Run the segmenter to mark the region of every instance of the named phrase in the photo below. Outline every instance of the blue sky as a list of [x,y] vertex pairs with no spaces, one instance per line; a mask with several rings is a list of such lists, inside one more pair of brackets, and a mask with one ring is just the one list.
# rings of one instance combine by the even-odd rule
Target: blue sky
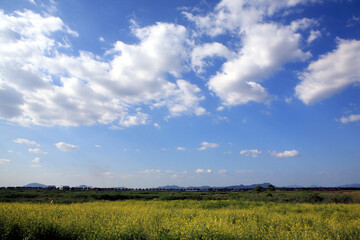
[[0,186],[20,186],[32,182],[57,185],[87,185],[103,187],[151,187],[167,185],[192,186],[206,185],[220,186],[268,182],[280,186],[296,184],[306,186],[314,185],[331,186],[360,182],[360,5],[359,1],[271,0],[175,1],[6,1],[0,0]]

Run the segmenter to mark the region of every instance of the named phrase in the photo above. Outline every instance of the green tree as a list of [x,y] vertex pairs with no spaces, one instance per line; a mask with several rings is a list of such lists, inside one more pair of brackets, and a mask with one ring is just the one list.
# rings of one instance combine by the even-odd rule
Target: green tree
[[274,191],[275,190],[275,186],[271,184],[268,184],[267,186],[267,190],[270,191]]
[[263,191],[263,187],[259,185],[257,185],[254,189],[254,191],[259,192]]

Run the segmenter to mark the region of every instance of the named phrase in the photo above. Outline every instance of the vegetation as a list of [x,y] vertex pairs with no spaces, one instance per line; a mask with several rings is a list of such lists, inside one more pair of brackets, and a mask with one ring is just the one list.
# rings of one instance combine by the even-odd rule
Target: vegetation
[[0,239],[140,239],[360,239],[360,204],[311,204],[254,202],[234,200],[206,200],[202,201],[188,200],[162,201],[139,201],[127,200],[113,202],[107,201],[67,204],[31,203],[0,203]]
[[71,191],[49,190],[0,190],[0,239],[152,239],[360,239],[360,191],[321,192],[317,191],[292,191],[288,192],[276,190],[272,191],[268,188],[259,192],[255,190],[244,192],[200,192],[168,191]]
[[237,192],[196,192],[174,191],[86,191],[72,191],[50,190],[23,190],[13,189],[15,190],[2,189],[0,192],[0,202],[45,202],[49,203],[52,199],[56,203],[74,203],[89,202],[103,200],[115,201],[120,200],[242,200],[251,201],[274,202],[309,203],[360,203],[360,191],[278,191],[263,191],[259,192],[255,191]]

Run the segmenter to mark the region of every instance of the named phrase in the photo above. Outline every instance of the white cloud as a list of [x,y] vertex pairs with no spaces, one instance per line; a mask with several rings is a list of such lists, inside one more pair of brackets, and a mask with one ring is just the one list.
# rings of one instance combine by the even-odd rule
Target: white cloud
[[64,152],[75,151],[75,150],[79,150],[79,147],[74,145],[62,142],[57,142],[59,143],[54,144],[58,149]]
[[[203,60],[207,57],[221,57],[226,59],[220,70],[208,81],[208,87],[212,91],[222,100],[224,105],[229,106],[244,104],[252,101],[257,102],[268,103],[272,98],[265,88],[260,83],[268,78],[277,71],[281,70],[286,63],[306,60],[312,54],[303,52],[300,48],[301,35],[297,31],[304,31],[318,24],[316,20],[305,18],[293,21],[290,25],[283,25],[274,23],[267,19],[282,10],[293,7],[299,4],[303,4],[316,1],[284,0],[280,1],[260,0],[243,0],[239,1],[223,0],[215,7],[213,11],[203,16],[197,16],[188,12],[183,12],[188,19],[194,22],[203,33],[212,36],[223,34],[230,32],[236,41],[241,40],[241,48],[232,52],[222,44],[216,43],[209,43],[195,47],[192,53],[192,65],[195,71],[202,72],[207,63]],[[312,41],[317,33],[313,32]]]
[[264,19],[272,16],[283,9],[293,7],[299,4],[305,4],[308,2],[316,2],[316,0],[282,0],[278,1],[268,0],[243,0],[237,1],[227,0],[223,0],[215,7],[214,11],[204,16],[197,16],[185,11],[183,13],[189,20],[193,21],[202,32],[211,36],[215,36],[226,33],[228,31],[237,33],[245,30],[260,22],[264,22]]
[[360,114],[352,114],[348,116],[344,116],[340,118],[340,122],[344,124],[346,124],[350,122],[353,122],[360,121]]
[[99,41],[102,42],[104,42],[105,41],[103,37],[99,37]]
[[0,164],[10,163],[12,161],[9,159],[0,159]]
[[225,174],[229,171],[225,170],[219,170],[218,173],[221,174]]
[[262,154],[262,152],[257,149],[253,149],[251,150],[241,150],[240,153],[242,155],[249,156],[253,156],[251,157],[255,158]]
[[296,150],[287,150],[283,152],[277,152],[275,151],[269,152],[271,156],[278,158],[287,158],[299,156],[299,152]]
[[196,169],[195,172],[198,173],[212,173],[212,170],[210,169]]
[[223,111],[224,110],[224,106],[220,106],[215,110],[219,111]]
[[154,123],[153,126],[160,129],[161,127],[158,123]]
[[215,148],[219,147],[219,144],[215,143],[210,143],[205,141],[201,143],[201,147],[197,149],[200,150],[205,150],[209,148]]
[[119,125],[122,126],[128,127],[140,125],[144,125],[147,124],[147,120],[149,116],[149,115],[144,113],[138,112],[137,114],[132,116],[128,116],[122,117],[119,121]]
[[224,104],[229,106],[234,105],[245,104],[251,101],[260,102],[269,102],[271,98],[264,87],[259,83],[270,76],[275,72],[282,69],[282,67],[285,63],[295,61],[302,61],[306,59],[310,56],[299,49],[300,35],[296,33],[288,26],[283,26],[270,23],[265,24],[258,24],[246,30],[243,39],[243,47],[238,53],[237,57],[224,63],[222,67],[222,71],[219,72],[208,81],[209,89],[213,91],[220,97]]
[[113,177],[113,173],[111,172],[102,172],[101,175],[107,177]]
[[321,33],[319,30],[311,30],[310,35],[307,40],[308,43],[310,43],[320,37],[321,37],[322,34]]
[[187,149],[184,147],[180,147],[180,146],[176,148],[178,151],[185,151]]
[[9,153],[13,153],[13,150],[8,150]]
[[13,141],[13,142],[21,144],[25,144],[29,146],[41,146],[38,144],[34,141],[33,141],[26,139],[22,138],[18,138],[14,140]]
[[[305,30],[310,28],[313,27],[317,27],[319,24],[319,22],[313,19],[305,18],[301,18],[303,19],[298,19],[291,22],[290,26],[293,31],[301,30]],[[311,32],[313,31],[312,29]],[[310,34],[311,36],[311,33]]]
[[101,145],[93,145],[97,148],[101,148]]
[[155,169],[145,169],[145,170],[140,172],[140,173],[149,174],[160,174],[161,172],[161,170]]
[[337,49],[322,56],[316,61],[312,62],[300,76],[301,81],[295,88],[297,97],[306,104],[310,104],[329,97],[341,91],[352,84],[360,82],[360,70],[359,66],[360,58],[360,41],[354,40],[346,40],[338,39],[338,44]]
[[118,122],[121,127],[135,126],[147,122],[147,113],[141,113],[137,112],[135,116],[129,114],[141,104],[147,105],[151,107],[167,106],[170,116],[178,116],[182,114],[190,114],[201,115],[206,113],[205,109],[199,106],[199,102],[203,99],[200,89],[195,85],[184,80],[168,81],[166,76],[171,75],[175,78],[180,78],[182,73],[189,70],[186,62],[189,57],[189,50],[190,45],[187,39],[188,34],[186,28],[180,25],[161,23],[141,28],[133,26],[131,31],[139,40],[138,44],[128,44],[118,41],[114,44],[113,48],[107,51],[107,56],[101,57],[88,52],[82,51],[73,56],[62,53],[64,47],[70,47],[69,40],[59,41],[55,39],[54,35],[61,35],[65,40],[69,36],[79,36],[76,32],[72,30],[58,17],[44,16],[28,10],[22,12],[18,11],[13,14],[6,14],[0,11],[0,20],[2,24],[0,31],[0,74],[2,78],[0,84],[0,118],[26,125],[31,124],[47,126],[61,125],[66,126],[92,125],[96,123],[107,124]]
[[193,68],[195,72],[200,73],[204,72],[204,67],[211,65],[206,60],[206,59],[215,57],[219,57],[227,59],[231,59],[234,55],[227,47],[220,43],[216,42],[212,43],[207,43],[200,46],[196,46],[193,50],[191,54],[191,60],[192,68]]
[[197,86],[188,82],[180,79],[176,81],[178,89],[174,90],[172,98],[154,105],[155,107],[159,106],[166,105],[170,113],[169,117],[179,116],[183,114],[188,114],[193,113],[198,116],[206,114],[205,108],[199,106],[199,103],[205,98],[202,96],[198,96],[201,91]]
[[37,157],[31,161],[34,163],[40,163],[40,159],[41,158]]
[[48,152],[45,152],[38,148],[29,148],[28,151],[29,152],[37,154],[48,154]]

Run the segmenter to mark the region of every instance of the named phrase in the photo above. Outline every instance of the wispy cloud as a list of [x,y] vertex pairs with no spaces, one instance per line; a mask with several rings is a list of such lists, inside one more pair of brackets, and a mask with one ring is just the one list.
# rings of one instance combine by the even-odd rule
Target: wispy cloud
[[340,122],[344,124],[346,124],[352,122],[360,121],[360,114],[352,114],[348,116],[344,116],[340,118]]
[[277,158],[289,158],[299,156],[299,152],[296,150],[287,150],[283,152],[279,152],[273,151],[269,152],[270,155]]
[[187,149],[184,147],[180,147],[180,146],[176,148],[178,151],[185,151]]
[[40,163],[40,159],[41,158],[37,157],[31,161],[34,163]]
[[18,138],[14,140],[13,141],[13,142],[21,144],[25,144],[29,146],[41,146],[38,144],[34,141],[33,141],[26,139],[22,138]]
[[195,172],[198,173],[211,173],[214,172],[210,169],[196,169]]
[[262,152],[260,150],[256,149],[253,149],[249,150],[241,150],[240,153],[242,155],[249,156],[253,156],[251,157],[255,158],[262,154]]
[[0,159],[0,164],[10,163],[12,161],[9,159]]
[[161,172],[161,170],[155,169],[146,169],[142,171],[140,171],[140,173],[147,174],[160,174]]
[[42,149],[36,148],[29,148],[28,151],[29,152],[37,154],[47,154],[49,153],[41,150]]
[[59,142],[55,144],[54,144],[58,149],[64,152],[74,151],[79,150],[79,147],[75,145],[70,144],[63,142]]
[[210,143],[205,141],[201,143],[201,147],[197,149],[201,151],[208,149],[209,148],[215,148],[219,147],[219,144],[215,143]]

